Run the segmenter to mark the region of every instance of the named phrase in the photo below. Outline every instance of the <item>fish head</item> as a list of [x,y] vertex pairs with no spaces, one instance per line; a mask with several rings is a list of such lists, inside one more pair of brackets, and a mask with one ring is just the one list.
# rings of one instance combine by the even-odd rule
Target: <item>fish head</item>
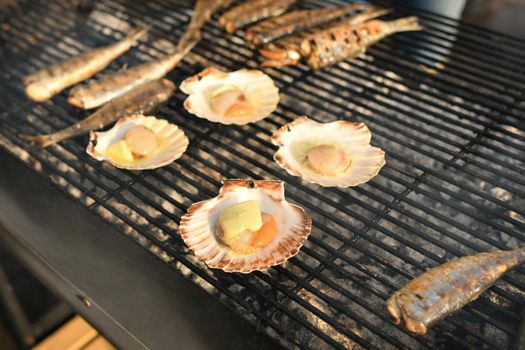
[[392,317],[394,325],[399,325],[403,322],[406,329],[411,332],[417,334],[422,335],[427,333],[427,327],[423,321],[416,320],[408,316],[410,313],[405,310],[403,306],[404,304],[398,300],[403,297],[396,293],[386,300],[387,310]]
[[48,84],[42,81],[36,81],[30,83],[25,86],[25,93],[31,100],[39,102],[49,100],[54,94],[54,90],[50,88]]

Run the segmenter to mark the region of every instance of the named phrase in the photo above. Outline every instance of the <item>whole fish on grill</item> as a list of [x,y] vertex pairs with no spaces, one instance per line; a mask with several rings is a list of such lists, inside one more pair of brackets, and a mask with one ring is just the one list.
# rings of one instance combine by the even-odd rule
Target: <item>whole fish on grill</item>
[[418,334],[425,334],[431,325],[451,314],[477,298],[508,270],[525,263],[525,247],[507,251],[497,251],[462,257],[431,269],[414,279],[392,295],[386,302],[388,311],[394,319],[394,323],[398,325],[402,321],[409,331]]
[[287,10],[290,5],[298,0],[248,0],[224,13],[219,20],[219,25],[223,27],[228,33],[232,33],[239,28],[247,25],[267,18],[281,15]]
[[73,125],[52,134],[32,136],[25,135],[21,136],[28,141],[32,142],[43,148],[57,143],[63,140],[84,134],[92,130],[100,129],[118,119],[122,117],[137,114],[147,114],[153,111],[161,104],[169,99],[173,94],[175,90],[175,86],[170,80],[162,79],[148,82],[109,102],[89,116]]
[[321,33],[327,30],[334,28],[350,26],[365,22],[371,19],[382,16],[390,12],[390,10],[373,7],[370,6],[359,13],[332,24],[327,24],[313,29],[301,31],[299,33],[293,34],[269,43],[262,47],[258,52],[266,59],[260,64],[265,67],[281,67],[289,65],[298,65],[301,60],[301,44],[303,40],[315,34]]
[[190,45],[201,40],[200,30],[209,20],[213,14],[220,8],[227,8],[232,2],[232,0],[198,0],[195,6],[194,12],[187,29],[179,41],[177,47],[178,51],[183,51]]
[[91,81],[87,84],[75,86],[70,92],[68,102],[78,108],[89,109],[97,107],[132,90],[138,86],[150,81],[159,79],[163,77],[170,71],[174,69],[194,46],[198,42],[194,41],[192,43],[188,43],[185,48],[172,54],[166,55],[158,59],[127,69],[121,70],[117,72],[104,75],[99,79]]
[[286,35],[290,34],[297,30],[302,30],[314,27],[331,21],[337,18],[356,11],[363,10],[368,6],[361,4],[351,4],[346,6],[327,8],[304,10],[295,10],[278,17],[266,20],[252,26],[247,29],[244,38],[248,42],[258,45],[264,44]]
[[148,30],[147,28],[138,27],[129,32],[126,37],[119,41],[109,45],[91,50],[65,60],[38,71],[25,78],[24,82],[25,91],[28,97],[35,101],[45,101],[66,88],[91,77],[103,69],[114,60],[132,47]]
[[314,34],[304,39],[301,44],[301,56],[306,59],[311,68],[318,69],[344,60],[350,58],[354,58],[365,52],[368,47],[388,36],[400,32],[421,30],[422,28],[418,22],[417,17],[408,17],[390,21],[372,20],[356,25],[344,25],[332,28],[323,32]]

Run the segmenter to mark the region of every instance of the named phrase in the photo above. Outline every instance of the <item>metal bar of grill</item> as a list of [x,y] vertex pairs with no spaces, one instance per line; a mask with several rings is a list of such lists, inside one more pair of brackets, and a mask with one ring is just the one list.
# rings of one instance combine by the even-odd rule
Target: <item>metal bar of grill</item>
[[[523,90],[525,79],[521,61],[525,55],[525,41],[466,25],[428,12],[402,7],[395,15],[420,15],[426,31],[402,34],[379,43],[364,56],[317,73],[302,67],[267,70],[282,91],[282,100],[276,113],[258,124],[242,126],[215,126],[189,115],[181,107],[182,93],[159,113],[182,127],[191,139],[190,148],[180,160],[166,168],[139,174],[121,171],[95,161],[84,153],[85,138],[65,142],[44,151],[30,150],[17,134],[47,132],[64,127],[85,115],[67,105],[64,92],[49,103],[38,105],[25,100],[19,81],[31,71],[123,35],[123,29],[106,19],[110,17],[130,23],[141,21],[155,23],[151,36],[177,42],[191,13],[190,7],[176,8],[168,1],[141,3],[119,0],[95,2],[92,14],[79,26],[73,5],[55,2],[35,3],[27,13],[10,16],[9,29],[0,35],[6,44],[1,56],[2,80],[1,144],[50,178],[57,186],[139,242],[269,334],[292,347],[307,348],[445,348],[455,346],[502,349],[510,347],[517,335],[517,326],[525,301],[524,268],[511,272],[479,300],[433,328],[427,336],[415,337],[391,324],[383,301],[404,283],[429,267],[454,257],[485,250],[523,245],[525,221],[524,151],[525,146]],[[208,270],[187,251],[177,233],[176,224],[190,203],[216,195],[221,179],[236,177],[273,178],[287,181],[287,197],[307,209],[314,221],[314,231],[299,255],[284,266],[246,276]],[[387,164],[380,175],[367,184],[352,189],[322,189],[307,185],[279,170],[272,161],[273,148],[268,138],[275,129],[304,113],[323,121],[342,119],[365,121],[373,132],[373,142],[387,151]],[[204,28],[204,41],[169,77],[176,82],[210,64],[232,70],[243,66],[256,67],[256,55],[242,43],[242,34],[227,38],[214,22]],[[124,62],[131,65],[160,56],[167,50],[147,41],[111,65],[110,69],[118,69]],[[310,1],[306,6],[318,6],[322,2]]]

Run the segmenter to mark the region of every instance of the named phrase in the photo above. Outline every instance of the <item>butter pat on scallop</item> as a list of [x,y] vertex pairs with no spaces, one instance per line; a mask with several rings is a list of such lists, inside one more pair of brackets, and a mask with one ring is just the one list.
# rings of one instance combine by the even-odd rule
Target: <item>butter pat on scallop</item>
[[222,211],[219,217],[219,222],[224,234],[225,241],[235,239],[242,234],[245,230],[254,231],[260,230],[263,224],[261,211],[258,203],[254,200],[249,200],[230,206]]
[[113,161],[121,163],[130,163],[134,161],[134,157],[127,143],[123,140],[119,140],[111,145],[106,151],[107,156],[111,158]]

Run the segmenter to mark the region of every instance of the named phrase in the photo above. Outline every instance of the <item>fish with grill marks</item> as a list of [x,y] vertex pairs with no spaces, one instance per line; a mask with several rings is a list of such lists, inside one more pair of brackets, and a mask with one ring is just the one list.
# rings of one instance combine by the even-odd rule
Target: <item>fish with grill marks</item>
[[114,73],[104,75],[98,79],[83,85],[78,85],[71,90],[69,95],[68,102],[76,107],[84,109],[89,109],[97,107],[132,90],[138,86],[150,81],[159,79],[163,77],[177,66],[197,42],[188,43],[181,51],[177,51],[150,62],[144,63],[131,68],[118,71]]
[[393,318],[396,325],[403,323],[408,331],[418,334],[425,334],[430,326],[463,307],[468,303],[476,299],[498,279],[509,270],[525,263],[525,246],[514,250],[486,252],[453,260],[431,269],[409,282],[403,287],[392,295],[386,302],[388,312]]
[[396,33],[408,31],[415,31],[423,29],[419,23],[417,17],[413,16],[390,21],[372,20],[356,25],[343,25],[339,27],[334,27],[328,30],[314,34],[304,39],[301,44],[301,56],[306,59],[311,68],[316,70],[349,58],[354,58],[365,52],[368,47],[376,43],[386,37]]
[[46,135],[38,135],[34,136],[22,135],[22,138],[44,148],[64,140],[84,134],[92,130],[101,129],[119,118],[135,114],[146,114],[150,113],[171,97],[175,91],[175,87],[174,83],[165,79],[148,82],[109,102],[84,119],[64,129],[54,133]]
[[252,26],[247,29],[244,38],[246,41],[258,46],[292,33],[295,31],[303,30],[323,24],[350,13],[365,9],[368,5],[360,4],[345,5],[347,6],[306,10],[295,10],[278,17],[266,20]]
[[228,33],[233,33],[238,29],[250,24],[264,19],[281,15],[287,10],[289,6],[296,2],[298,0],[248,0],[224,13],[219,20],[219,25],[223,27]]
[[128,33],[126,37],[119,41],[109,45],[91,50],[65,60],[38,71],[26,77],[23,82],[27,96],[34,101],[45,101],[49,99],[66,88],[91,77],[102,70],[114,60],[130,49],[148,30],[148,28],[137,27]]
[[390,12],[390,10],[370,6],[360,13],[347,17],[342,20],[335,23],[326,24],[319,27],[299,32],[285,37],[269,43],[263,46],[258,52],[264,57],[264,61],[260,64],[264,67],[281,67],[291,65],[296,65],[300,64],[301,58],[301,44],[303,40],[311,36],[334,28],[351,26],[359,24],[374,18],[382,16]]

